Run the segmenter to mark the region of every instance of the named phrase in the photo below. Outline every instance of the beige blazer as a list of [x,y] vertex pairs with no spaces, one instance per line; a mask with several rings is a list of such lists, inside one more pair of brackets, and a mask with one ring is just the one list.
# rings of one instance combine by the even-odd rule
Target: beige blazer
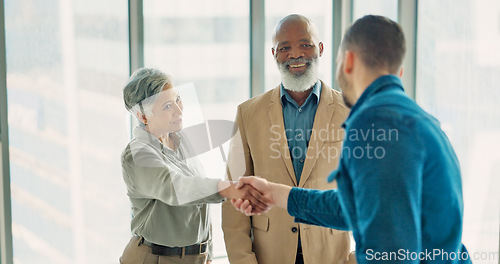
[[[322,83],[322,89],[302,174],[299,182],[297,182],[291,160],[285,132],[279,86],[274,89],[247,101],[239,105],[236,120],[241,138],[240,143],[233,139],[230,149],[229,164],[237,164],[234,157],[238,154],[244,155],[243,169],[239,175],[257,175],[273,182],[299,187],[319,189],[329,189],[336,188],[336,183],[329,184],[326,179],[330,172],[337,168],[339,159],[344,132],[341,126],[347,117],[349,110],[343,103],[341,94]],[[345,263],[348,259],[350,244],[350,233],[342,231],[304,224],[295,223],[294,218],[289,215],[285,209],[275,207],[265,214],[248,217],[234,209],[228,200],[222,205],[222,225],[229,261],[233,264],[281,264],[294,264],[295,260],[299,233],[301,240],[305,264],[330,264]],[[228,174],[233,181],[237,179],[233,169]],[[300,232],[292,232],[298,229]]]

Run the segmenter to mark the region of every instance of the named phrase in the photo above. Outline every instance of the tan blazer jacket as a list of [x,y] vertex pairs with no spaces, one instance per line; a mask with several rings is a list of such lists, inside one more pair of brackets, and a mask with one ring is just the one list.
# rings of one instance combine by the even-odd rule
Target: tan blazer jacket
[[[322,83],[322,88],[306,158],[300,182],[296,180],[285,133],[279,86],[274,89],[247,101],[239,105],[236,120],[242,140],[238,145],[232,141],[230,149],[229,165],[239,163],[234,161],[238,153],[244,155],[244,162],[239,162],[244,168],[239,174],[259,176],[273,182],[299,187],[319,189],[329,189],[336,188],[336,183],[328,184],[326,179],[330,172],[337,168],[344,133],[341,127],[350,110],[344,106],[341,94]],[[350,246],[350,237],[348,232],[304,224],[295,223],[293,218],[282,208],[273,208],[266,214],[248,217],[234,209],[228,200],[222,205],[222,225],[229,261],[233,264],[294,264],[295,260],[299,233],[301,238],[304,260],[306,264],[334,264],[347,262]],[[236,180],[237,176],[231,169],[228,174],[231,179]]]

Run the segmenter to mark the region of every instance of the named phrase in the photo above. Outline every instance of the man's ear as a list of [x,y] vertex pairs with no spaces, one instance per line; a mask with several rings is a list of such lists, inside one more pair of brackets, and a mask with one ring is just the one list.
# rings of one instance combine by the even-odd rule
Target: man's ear
[[321,57],[323,53],[324,47],[322,42],[319,42],[318,46],[319,48],[319,56]]
[[271,49],[273,57],[275,57],[275,51],[274,47],[272,48]]
[[400,69],[399,76],[399,78],[401,78],[403,74],[404,70],[404,66],[403,65]]
[[354,63],[355,55],[353,52],[347,50],[347,51],[344,52],[344,58],[343,63],[344,65],[343,69],[345,74],[348,74],[352,73],[354,67]]

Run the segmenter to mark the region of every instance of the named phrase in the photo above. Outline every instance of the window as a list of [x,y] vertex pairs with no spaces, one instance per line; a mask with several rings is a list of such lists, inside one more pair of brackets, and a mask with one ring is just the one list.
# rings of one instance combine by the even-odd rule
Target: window
[[366,15],[380,15],[385,16],[397,22],[398,20],[398,0],[353,0],[353,21],[354,21]]
[[[234,120],[236,113],[237,105],[249,98],[250,83],[249,54],[249,1],[219,0],[191,0],[187,1],[167,0],[145,0],[144,6],[145,67],[156,67],[172,75],[175,85],[194,83],[201,110],[194,114],[202,115],[202,120]],[[221,204],[213,204],[211,208],[213,231],[214,253],[214,263],[228,263],[225,259],[226,254],[221,225]],[[225,178],[225,163],[218,147],[213,145],[214,149],[198,156],[205,168],[208,177],[217,178]],[[222,146],[227,154],[229,140]],[[190,110],[185,107],[185,113]],[[191,118],[185,114],[185,118]]]
[[145,0],[144,5],[145,67],[157,67],[173,76],[175,84],[194,83],[206,119],[222,119],[233,120],[235,116],[236,106],[249,97],[249,1],[212,0],[208,1],[199,0],[179,1],[172,0],[166,1]]
[[497,106],[500,101],[500,91],[497,86],[500,81],[500,54],[497,47],[500,42],[500,33],[493,27],[500,11],[500,2],[466,0],[459,3],[451,0],[438,1],[422,0],[419,3],[418,18],[417,81],[416,98],[418,103],[440,120],[443,129],[449,137],[461,163],[464,198],[464,224],[463,241],[470,253],[477,252],[497,252],[497,258],[489,261],[498,261],[498,251],[499,217],[498,212],[500,197],[498,190],[500,183],[498,172],[500,168],[500,144],[500,113]]
[[128,74],[127,2],[122,0],[104,1],[66,1],[6,0],[5,4],[7,59],[7,75],[12,203],[14,262],[22,263],[116,263],[130,236],[129,225],[130,215],[125,186],[121,178],[120,153],[128,139],[126,116],[121,97],[121,87]]
[[[4,0],[7,64],[8,117],[14,259],[15,263],[116,263],[130,237],[130,204],[122,178],[120,154],[129,140],[130,118],[123,105],[122,89],[129,75],[128,0],[46,0]],[[462,166],[465,211],[463,241],[471,253],[498,252],[500,181],[496,172],[500,169],[500,113],[497,108],[500,101],[500,51],[500,3],[486,0],[419,0],[418,5],[416,87],[416,100],[421,106],[440,120],[455,149]],[[282,81],[271,51],[271,38],[275,25],[286,15],[296,13],[306,16],[316,24],[325,49],[320,61],[320,78],[333,88],[332,67],[337,51],[333,49],[333,4],[353,4],[338,12],[350,10],[354,20],[368,14],[384,15],[396,21],[408,17],[403,13],[398,18],[398,0],[334,0],[286,1],[270,0],[262,2],[243,0],[144,0],[144,63],[146,67],[155,67],[172,75],[175,85],[193,83],[196,88],[194,99],[201,120],[234,120],[237,105],[250,97],[250,56],[265,67],[265,84],[260,91],[273,89]],[[227,263],[220,218],[220,203],[212,206],[215,264]],[[224,160],[217,145],[211,150],[199,156],[209,177],[223,178],[225,173]],[[260,19],[265,17],[265,32],[259,28],[252,33],[259,39],[265,35],[265,54],[258,51],[250,55],[250,16]],[[251,3],[263,3],[265,12],[250,9]],[[227,141],[222,147],[227,155]]]

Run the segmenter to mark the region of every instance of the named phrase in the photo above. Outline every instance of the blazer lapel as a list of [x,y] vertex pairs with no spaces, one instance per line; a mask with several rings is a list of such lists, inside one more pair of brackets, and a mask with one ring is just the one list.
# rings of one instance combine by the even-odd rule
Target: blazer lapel
[[319,155],[324,155],[320,153],[326,136],[327,138],[331,132],[331,126],[330,122],[333,115],[335,111],[333,96],[331,89],[322,82],[322,86],[319,104],[316,112],[313,127],[313,132],[312,132],[307,151],[306,159],[304,165],[299,184],[299,187],[302,187],[309,177]]
[[281,156],[285,164],[291,178],[295,186],[297,186],[297,182],[290,156],[284,125],[283,116],[283,109],[281,103],[280,96],[280,87],[275,88],[271,97],[270,103],[268,109],[269,116],[270,120],[272,126],[278,127],[272,130],[280,132],[278,133],[272,133],[274,137],[273,141],[278,142],[280,147]]

